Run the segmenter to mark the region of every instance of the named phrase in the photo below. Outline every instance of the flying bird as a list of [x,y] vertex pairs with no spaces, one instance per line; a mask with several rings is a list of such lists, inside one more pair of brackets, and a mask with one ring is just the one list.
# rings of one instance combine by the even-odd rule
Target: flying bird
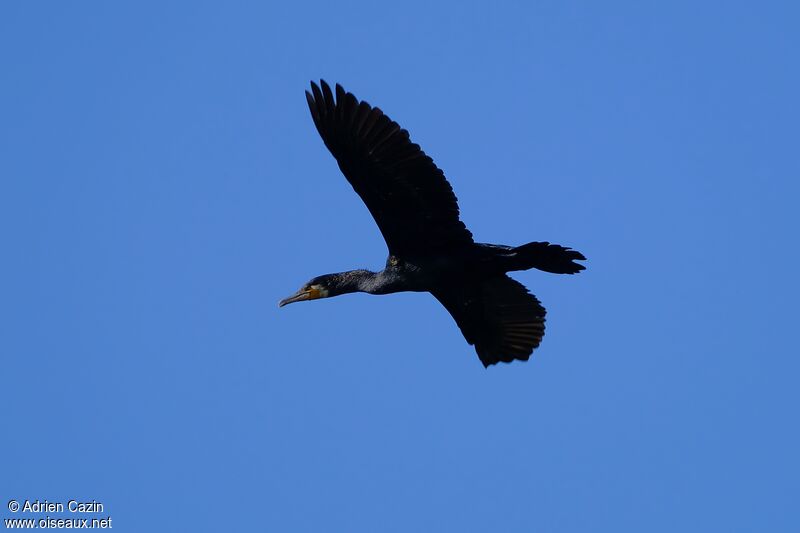
[[544,336],[545,308],[523,285],[507,276],[507,272],[535,269],[558,274],[575,274],[585,268],[575,260],[586,260],[579,251],[546,242],[532,242],[519,246],[475,243],[471,233],[460,219],[456,196],[443,173],[400,126],[378,108],[358,99],[336,83],[335,91],[322,79],[319,85],[311,81],[311,91],[305,93],[313,121],[324,143],[336,160],[341,171],[368,208],[387,244],[389,254],[383,271],[356,270],[319,276],[308,281],[294,294],[280,301],[280,307],[296,302],[331,297],[354,292],[386,294],[404,291],[430,292],[452,316],[468,343],[474,347],[484,367],[500,362],[527,361]]

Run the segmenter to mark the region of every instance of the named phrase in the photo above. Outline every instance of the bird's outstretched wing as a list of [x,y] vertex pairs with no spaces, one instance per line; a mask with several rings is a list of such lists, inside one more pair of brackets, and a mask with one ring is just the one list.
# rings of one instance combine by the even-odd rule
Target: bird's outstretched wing
[[510,362],[515,359],[528,360],[533,350],[539,345],[544,333],[545,310],[537,299],[522,284],[504,275],[461,286],[452,286],[436,290],[433,294],[454,318],[468,343],[474,345],[481,362],[486,366],[500,362]]
[[311,92],[306,91],[307,101],[315,124],[325,144],[336,159],[342,172],[366,205],[383,235],[391,255],[408,256],[473,243],[472,236],[460,220],[457,199],[442,172],[417,144],[412,143],[407,132],[377,108],[357,99],[337,84],[335,88],[336,97],[325,81],[320,81],[321,89],[312,81]]

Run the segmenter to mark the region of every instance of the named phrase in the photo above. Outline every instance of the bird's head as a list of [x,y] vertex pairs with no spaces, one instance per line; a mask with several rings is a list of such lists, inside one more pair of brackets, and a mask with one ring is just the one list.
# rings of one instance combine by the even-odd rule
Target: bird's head
[[324,298],[335,295],[333,290],[332,275],[325,275],[316,277],[306,283],[294,294],[284,299],[279,302],[279,308],[288,304],[296,302]]
[[373,292],[376,273],[361,269],[344,272],[323,275],[314,278],[306,283],[294,294],[278,302],[280,307],[294,302],[324,298],[355,292]]

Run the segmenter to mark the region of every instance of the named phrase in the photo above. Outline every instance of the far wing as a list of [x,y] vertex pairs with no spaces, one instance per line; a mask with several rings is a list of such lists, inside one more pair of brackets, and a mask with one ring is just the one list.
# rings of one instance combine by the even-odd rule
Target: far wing
[[320,81],[321,88],[311,82],[312,92],[306,94],[313,120],[325,144],[336,159],[342,172],[366,205],[383,235],[391,254],[405,256],[434,251],[444,248],[473,243],[472,236],[460,220],[456,196],[441,171],[417,144],[412,143],[406,130],[390,119],[378,108],[357,100],[353,94],[347,93],[337,84],[335,97],[326,82]]
[[432,293],[452,315],[468,343],[474,345],[481,362],[486,366],[500,362],[510,362],[515,359],[528,360],[533,350],[538,347],[544,334],[545,310],[536,297],[529,293],[523,285],[504,275],[464,286],[455,286],[438,290]]

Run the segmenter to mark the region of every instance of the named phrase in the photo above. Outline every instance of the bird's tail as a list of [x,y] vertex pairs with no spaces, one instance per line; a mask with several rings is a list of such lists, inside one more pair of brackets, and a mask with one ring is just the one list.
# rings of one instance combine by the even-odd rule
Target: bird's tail
[[562,246],[545,242],[532,242],[527,244],[513,248],[506,254],[508,271],[525,270],[533,268],[552,273],[563,274],[574,274],[586,268],[582,265],[573,261],[586,259],[580,252]]

